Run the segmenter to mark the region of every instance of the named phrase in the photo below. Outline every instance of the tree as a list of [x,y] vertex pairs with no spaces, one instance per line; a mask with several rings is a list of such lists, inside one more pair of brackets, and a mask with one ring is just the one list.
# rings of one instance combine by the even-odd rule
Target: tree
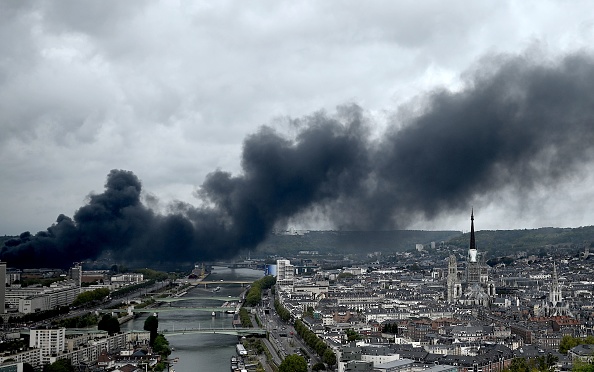
[[118,320],[117,317],[114,317],[109,314],[105,314],[99,322],[98,325],[98,329],[101,330],[107,331],[110,336],[120,332],[120,325]]
[[327,346],[323,340],[316,336],[316,340],[315,343],[314,348],[318,355],[324,355],[328,347]]
[[332,366],[336,364],[337,360],[335,353],[330,349],[326,349],[326,350],[323,355],[322,359],[324,363],[329,364],[327,365]]
[[573,364],[572,372],[594,372],[594,364],[583,362],[576,360]]
[[558,357],[550,353],[549,353],[545,356],[540,356],[539,359],[539,370],[542,371],[553,371],[555,370],[555,366],[559,359]]
[[156,316],[152,315],[145,320],[143,329],[150,332],[150,340],[149,342],[150,346],[153,346],[156,338],[157,337],[158,327],[158,319]]
[[346,331],[347,339],[349,342],[362,339],[361,338],[361,337],[357,332],[352,329],[347,329]]
[[319,362],[312,366],[312,370],[315,371],[322,371],[326,370],[326,366],[321,362]]
[[532,358],[527,360],[526,358],[514,358],[511,363],[509,368],[505,370],[512,372],[549,372],[554,371],[554,367],[558,360],[557,357],[549,353],[545,356],[540,356],[536,358]]
[[578,345],[579,343],[579,339],[568,335],[565,335],[560,342],[559,347],[559,352],[563,354],[567,354],[568,350]]
[[28,363],[24,363],[23,366],[23,372],[35,372],[35,371],[34,367],[30,364]]
[[567,335],[562,338],[562,339],[559,346],[559,352],[565,354],[572,348],[578,345],[583,344],[594,344],[594,338],[593,336],[589,336],[585,338],[574,337]]
[[281,372],[307,372],[308,368],[306,360],[301,356],[295,354],[291,354],[286,357],[280,365],[278,371]]
[[70,359],[60,359],[53,363],[45,366],[44,365],[43,372],[74,372],[74,368],[71,363]]
[[526,362],[526,358],[514,358],[511,363],[509,369],[512,372],[528,372],[529,368]]
[[171,349],[170,349],[168,340],[162,334],[158,334],[154,340],[153,351],[156,353],[160,355],[164,358],[167,358],[171,353]]

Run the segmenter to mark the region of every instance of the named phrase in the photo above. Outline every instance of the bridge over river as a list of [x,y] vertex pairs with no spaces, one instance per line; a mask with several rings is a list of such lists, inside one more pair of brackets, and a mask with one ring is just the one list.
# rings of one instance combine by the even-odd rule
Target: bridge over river
[[167,336],[177,336],[191,334],[220,334],[235,335],[240,337],[245,336],[266,336],[266,329],[250,328],[199,328],[197,329],[190,329],[170,330],[166,330],[159,332]]
[[134,313],[163,313],[181,311],[189,311],[208,312],[212,313],[213,312],[227,312],[227,311],[235,313],[237,309],[236,305],[231,307],[166,307],[148,308],[130,309],[132,310],[122,309],[106,310],[103,312],[110,312],[129,313],[130,311]]
[[203,285],[206,287],[209,285],[222,285],[237,284],[243,286],[249,285],[253,283],[253,281],[237,280],[212,280],[190,279],[177,279],[175,283],[185,284],[189,284],[194,286]]
[[[156,313],[182,311],[193,311],[215,313],[223,312],[230,313],[234,313],[239,310],[241,300],[239,297],[209,296],[200,296],[196,297],[192,296],[184,296],[180,297],[169,297],[156,299],[157,302],[170,304],[170,306],[150,307],[144,307],[140,308],[130,307],[126,309],[109,309],[99,310],[103,313],[110,312],[129,313]],[[197,306],[175,307],[171,306],[171,303],[191,300],[207,300],[222,301],[226,302],[222,306],[214,307],[201,307]]]
[[235,297],[227,296],[228,297],[220,296],[184,296],[180,297],[175,297],[157,298],[156,301],[159,302],[171,303],[173,302],[193,300],[210,300],[229,301],[233,301],[238,302],[241,300],[239,297]]
[[[257,328],[233,328],[229,327],[211,328],[207,327],[203,328],[202,327],[195,329],[188,329],[170,330],[166,329],[158,332],[167,336],[176,336],[194,334],[218,334],[235,335],[239,337],[246,336],[266,336],[266,330]],[[66,334],[70,335],[81,334],[106,334],[106,331],[100,331],[96,329],[76,329],[70,328],[66,330]],[[132,332],[147,332],[143,330],[133,330]],[[27,331],[23,333],[29,333],[28,329]]]

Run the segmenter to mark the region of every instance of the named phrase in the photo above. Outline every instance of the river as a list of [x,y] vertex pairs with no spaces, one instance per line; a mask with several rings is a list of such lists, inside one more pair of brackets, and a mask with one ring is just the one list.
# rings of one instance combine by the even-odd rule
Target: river
[[[192,334],[194,335],[167,336],[171,347],[175,348],[169,359],[179,358],[178,362],[172,365],[176,372],[207,372],[230,371],[230,357],[235,355],[235,346],[237,342],[237,336],[213,334]],[[214,318],[207,312],[176,310],[169,312],[159,312],[159,331],[171,330],[219,327],[230,327],[233,316],[229,314],[219,313]],[[207,280],[235,280],[254,281],[263,276],[263,272],[259,270],[245,269],[233,269],[215,266]],[[214,307],[222,305],[221,301],[207,300],[190,300],[172,303],[171,307]],[[215,296],[231,296],[236,297],[245,289],[235,284],[220,285],[221,290],[216,292]],[[147,314],[122,325],[122,331],[131,330],[142,330]],[[186,296],[196,297],[203,296],[212,296],[212,285],[207,288],[199,285],[189,290]]]

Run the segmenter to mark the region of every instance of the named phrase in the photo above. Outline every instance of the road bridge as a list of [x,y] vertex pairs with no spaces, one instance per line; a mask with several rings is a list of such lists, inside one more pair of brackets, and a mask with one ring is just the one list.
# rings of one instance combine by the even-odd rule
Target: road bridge
[[[168,336],[177,336],[191,334],[220,334],[235,335],[240,337],[245,336],[266,336],[266,329],[248,328],[233,328],[229,327],[209,328],[203,328],[201,327],[196,329],[188,329],[170,330],[166,329],[158,332]],[[99,331],[95,329],[67,329],[65,333],[69,335],[78,334],[107,334],[107,331]],[[131,330],[132,333],[147,332],[143,330]]]
[[237,307],[233,306],[231,307],[169,307],[147,308],[122,309],[111,309],[99,310],[99,312],[104,313],[110,312],[119,313],[126,313],[130,312],[137,313],[155,313],[179,311],[187,311],[210,312],[223,312],[230,311],[235,312]]
[[210,285],[215,284],[219,285],[230,284],[237,284],[246,285],[254,283],[252,282],[254,281],[249,281],[229,280],[221,280],[217,281],[211,280],[204,280],[200,281],[197,281],[196,284],[205,285]]
[[176,336],[190,334],[222,334],[235,335],[240,337],[245,336],[266,336],[266,329],[246,328],[199,328],[197,329],[166,330],[159,332],[167,336]]
[[184,296],[182,297],[173,297],[159,298],[155,300],[158,302],[164,302],[169,303],[181,301],[194,300],[212,300],[229,301],[233,301],[238,302],[242,300],[238,297],[233,297],[227,296],[229,297],[217,296]]

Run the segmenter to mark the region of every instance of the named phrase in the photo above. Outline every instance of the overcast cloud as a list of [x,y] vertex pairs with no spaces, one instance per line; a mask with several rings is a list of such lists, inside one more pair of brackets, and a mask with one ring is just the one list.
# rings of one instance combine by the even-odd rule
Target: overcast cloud
[[[590,1],[536,1],[377,1],[243,2],[105,1],[97,2],[72,0],[51,2],[0,1],[0,233],[13,235],[47,229],[61,213],[71,216],[89,200],[89,193],[101,193],[110,169],[129,169],[141,180],[143,192],[151,197],[151,206],[166,211],[170,203],[177,200],[199,205],[196,192],[210,173],[218,169],[235,174],[240,172],[244,139],[265,124],[288,136],[296,135],[291,120],[322,110],[333,113],[337,106],[355,104],[361,108],[372,136],[381,137],[412,120],[403,120],[416,112],[430,93],[443,89],[460,91],[483,70],[502,58],[529,57],[545,65],[553,64],[576,52],[589,55],[594,41],[594,18]],[[477,229],[593,225],[594,213],[588,201],[594,200],[593,167],[589,160],[549,182],[534,184],[529,193],[520,193],[512,182],[484,195],[469,189],[472,198],[448,213],[448,207],[433,215],[425,210],[409,221],[412,228],[467,229],[470,208],[474,205]],[[312,229],[331,227],[333,218],[316,215],[319,226],[296,218],[292,223]]]

